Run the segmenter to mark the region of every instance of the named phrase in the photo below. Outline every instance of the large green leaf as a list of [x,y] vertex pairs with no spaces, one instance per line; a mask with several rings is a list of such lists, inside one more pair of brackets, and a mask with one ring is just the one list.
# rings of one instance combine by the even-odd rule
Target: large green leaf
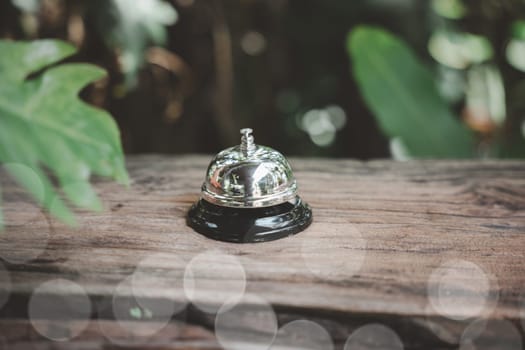
[[[56,191],[48,175],[50,171],[67,199],[77,206],[94,210],[102,208],[100,202],[89,183],[91,174],[111,177],[122,183],[127,183],[128,179],[123,157],[118,128],[109,114],[84,103],[78,98],[79,90],[87,84],[104,76],[105,72],[100,68],[86,64],[63,64],[45,68],[76,52],[71,45],[55,40],[43,40],[31,42],[0,41],[0,126],[0,161],[6,164],[5,168],[39,203],[47,208],[57,217],[70,224],[74,223],[73,215]],[[34,181],[34,176],[26,176],[29,168],[41,181]]]
[[354,75],[363,97],[376,118],[382,131],[389,137],[400,139],[412,157],[470,157],[474,155],[475,143],[473,134],[452,114],[447,105],[438,92],[430,70],[419,61],[407,45],[386,31],[374,27],[360,26],[351,32],[348,39],[347,47],[352,60]]

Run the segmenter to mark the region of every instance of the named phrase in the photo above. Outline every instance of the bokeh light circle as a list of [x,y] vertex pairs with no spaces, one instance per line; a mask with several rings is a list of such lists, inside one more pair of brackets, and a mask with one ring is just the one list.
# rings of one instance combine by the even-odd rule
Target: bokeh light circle
[[28,223],[17,228],[7,223],[4,231],[0,235],[0,257],[6,261],[13,264],[24,264],[36,259],[42,255],[47,248],[50,238],[50,229],[44,215],[42,213],[40,224],[33,225]]
[[76,283],[65,279],[53,279],[39,285],[33,292],[29,301],[28,312],[31,324],[36,331],[43,336],[49,339],[57,341],[67,341],[79,335],[89,324],[91,316],[92,307],[90,299],[83,287]]
[[[24,226],[28,223],[35,221],[41,216],[41,210],[37,203],[45,201],[45,190],[43,182],[39,174],[32,168],[24,164],[18,163],[6,163],[1,166],[2,173],[9,176],[2,177],[1,186],[6,188],[9,186],[12,192],[12,198],[6,198],[6,203],[3,210],[5,218],[6,224],[13,227],[20,226]],[[28,187],[32,191],[27,191]]]
[[523,72],[525,71],[525,62],[524,58],[525,50],[525,40],[515,38],[509,39],[505,52],[508,62],[515,68]]
[[281,327],[278,331],[275,339],[270,349],[271,350],[299,349],[310,350],[334,350],[334,345],[331,337],[327,330],[320,325],[314,322],[306,320],[297,320],[288,323]]
[[436,313],[433,307],[430,303],[427,303],[423,312],[424,316],[417,319],[416,322],[417,324],[425,329],[430,332],[441,341],[453,345],[458,345],[461,333],[454,331],[450,331],[451,327],[455,329],[455,327],[463,329],[467,324],[463,321],[453,321],[449,320],[446,326],[443,325],[443,317],[436,317]]
[[9,296],[11,292],[11,280],[9,272],[5,267],[3,263],[1,261],[0,264],[0,310],[4,306],[9,298]]
[[482,319],[477,319],[468,325],[463,332],[461,337],[459,350],[488,350],[492,349],[519,350],[523,349],[523,341],[519,331],[510,321],[499,319],[492,319],[488,320]]
[[[133,289],[133,276],[129,276],[117,285],[114,291],[112,301],[112,312],[120,327],[125,339],[144,338],[150,338],[160,331],[169,323],[175,312],[175,305],[172,300],[161,298],[151,298]],[[119,343],[119,338],[113,338],[112,334],[105,334],[108,338],[116,343]],[[156,287],[152,284],[151,288]]]
[[302,244],[301,245],[301,253],[305,265],[311,273],[320,278],[332,280],[337,280],[354,276],[360,271],[365,261],[366,255],[367,242],[355,226],[348,224],[333,224],[331,227],[331,235],[326,235],[325,226],[314,222],[308,230],[301,233]]
[[397,333],[390,328],[380,324],[369,324],[356,329],[349,337],[345,343],[344,350],[386,350],[384,349],[393,350],[403,350],[404,348],[403,344]]
[[24,164],[20,163],[12,163],[4,163],[2,166],[2,170],[9,174],[12,178],[16,179],[16,182],[22,186],[27,187],[32,189],[31,194],[37,202],[42,202],[45,198],[45,191],[44,184],[41,177],[35,170],[28,166]]
[[471,262],[463,260],[452,260],[443,264],[433,271],[428,282],[428,295],[431,306],[441,315],[456,320],[463,320],[481,315],[491,311],[495,305],[499,296],[498,287],[495,279],[486,274],[482,268]]
[[266,301],[258,296],[250,294],[245,294],[240,300],[234,299],[224,304],[216,315],[215,324],[215,331],[218,342],[225,350],[268,350],[276,336],[278,327],[277,317],[271,305]]
[[[44,186],[41,178],[31,167],[18,163],[7,163],[2,166],[2,172],[11,175],[2,177],[0,187],[11,189],[5,194],[3,212],[5,228],[0,237],[0,257],[13,264],[22,264],[33,260],[42,254],[46,248],[50,235],[50,229],[45,214],[37,203],[46,200]],[[24,188],[29,186],[32,190],[32,195]]]
[[263,53],[267,46],[266,37],[265,39],[264,35],[256,31],[247,31],[242,37],[240,43],[242,50],[247,54],[251,56],[257,56]]
[[184,276],[184,288],[187,298],[197,307],[204,312],[215,313],[220,309],[224,310],[223,305],[234,305],[236,300],[240,300],[244,294],[246,286],[246,274],[244,268],[237,258],[231,255],[222,252],[218,250],[210,250],[195,256],[187,265]]
[[157,292],[161,291],[160,297],[165,298],[165,307],[173,314],[177,313],[184,309],[188,302],[185,295],[183,286],[185,269],[186,263],[176,255],[165,253],[157,253],[148,256],[139,262],[131,278],[131,285],[133,294],[138,304],[142,306],[148,306],[140,304],[146,295],[154,285]]

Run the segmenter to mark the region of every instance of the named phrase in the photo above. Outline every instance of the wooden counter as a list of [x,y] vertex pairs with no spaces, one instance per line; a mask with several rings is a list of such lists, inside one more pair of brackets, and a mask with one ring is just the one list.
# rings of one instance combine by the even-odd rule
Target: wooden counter
[[[80,228],[72,229],[49,218],[30,204],[21,190],[4,177],[2,192],[8,227],[0,238],[0,256],[11,283],[0,281],[10,296],[0,314],[0,348],[3,341],[11,349],[107,349],[117,345],[107,338],[128,338],[130,344],[142,349],[220,349],[213,332],[215,316],[190,304],[174,316],[171,323],[150,338],[131,337],[119,331],[114,308],[101,307],[113,301],[116,286],[134,273],[140,262],[153,255],[162,257],[158,266],[146,265],[147,279],[134,281],[135,289],[120,288],[119,297],[132,298],[138,287],[142,297],[152,303],[183,299],[173,291],[175,285],[182,287],[185,268],[194,256],[210,252],[235,257],[246,275],[246,293],[257,295],[272,305],[281,326],[291,320],[304,319],[315,321],[326,329],[339,350],[357,327],[373,323],[383,324],[396,332],[406,349],[455,349],[464,329],[477,317],[508,320],[523,336],[520,311],[525,285],[525,161],[380,161],[364,162],[345,160],[291,159],[302,197],[314,210],[314,224],[296,236],[268,243],[239,245],[212,241],[192,231],[185,223],[185,213],[197,198],[210,156],[128,156],[127,162],[132,182],[130,189],[99,179],[94,183],[107,209],[100,213],[78,212]],[[81,286],[92,302],[91,320],[80,334],[68,342],[53,342],[39,335],[28,320],[27,304],[34,289],[42,283],[59,278],[69,280]],[[66,334],[84,320],[55,321],[41,319]],[[138,327],[153,321],[130,313],[130,321]],[[74,297],[75,291],[57,287],[56,294],[66,299]],[[495,331],[491,336],[503,343],[509,333]],[[223,303],[218,293],[216,303]]]

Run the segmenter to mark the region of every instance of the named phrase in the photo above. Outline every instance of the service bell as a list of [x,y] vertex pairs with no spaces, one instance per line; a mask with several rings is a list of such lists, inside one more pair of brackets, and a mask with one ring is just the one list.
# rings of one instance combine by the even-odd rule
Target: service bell
[[312,221],[312,213],[310,208],[297,194],[297,185],[290,165],[282,154],[271,148],[255,144],[251,129],[241,129],[241,144],[221,151],[212,160],[208,168],[201,192],[201,198],[192,207],[188,213],[187,223],[196,231],[211,238],[223,241],[242,243],[270,241],[298,233],[306,228]]

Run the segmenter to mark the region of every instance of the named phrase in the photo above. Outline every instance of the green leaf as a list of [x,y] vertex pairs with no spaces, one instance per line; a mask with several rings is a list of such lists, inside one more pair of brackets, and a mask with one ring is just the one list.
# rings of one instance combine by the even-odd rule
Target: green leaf
[[[6,163],[6,169],[35,199],[39,204],[46,207],[53,215],[70,224],[74,224],[74,216],[58,194],[46,170],[50,171],[67,199],[79,207],[100,211],[102,205],[89,183],[91,174],[111,177],[122,183],[128,182],[118,128],[109,114],[104,111],[85,104],[78,97],[79,90],[86,85],[104,76],[105,72],[98,67],[86,64],[67,64],[55,65],[40,72],[44,68],[56,63],[75,52],[71,45],[55,40],[43,40],[31,42],[0,41],[0,99],[0,161]],[[41,181],[34,181],[35,176]]]
[[363,97],[376,118],[382,131],[391,138],[398,138],[408,150],[412,157],[472,157],[475,146],[474,136],[461,122],[457,120],[439,94],[431,73],[415,56],[406,44],[382,29],[372,27],[362,26],[353,30],[348,37],[347,48],[352,60],[354,75]]
[[129,309],[129,313],[132,318],[139,319],[150,319],[154,316],[153,315],[152,311],[146,308],[142,308],[137,306]]
[[140,307],[134,307],[129,309],[130,316],[136,319],[141,319],[142,317],[142,309],[141,311]]
[[162,0],[145,0],[137,1],[131,6],[128,0],[100,0],[96,1],[90,1],[98,30],[108,45],[118,52],[122,69],[125,76],[125,84],[129,89],[137,84],[137,73],[144,62],[144,52],[150,44],[161,45],[165,43],[167,36],[166,26],[173,25],[177,20],[177,13],[175,9],[169,2]]

